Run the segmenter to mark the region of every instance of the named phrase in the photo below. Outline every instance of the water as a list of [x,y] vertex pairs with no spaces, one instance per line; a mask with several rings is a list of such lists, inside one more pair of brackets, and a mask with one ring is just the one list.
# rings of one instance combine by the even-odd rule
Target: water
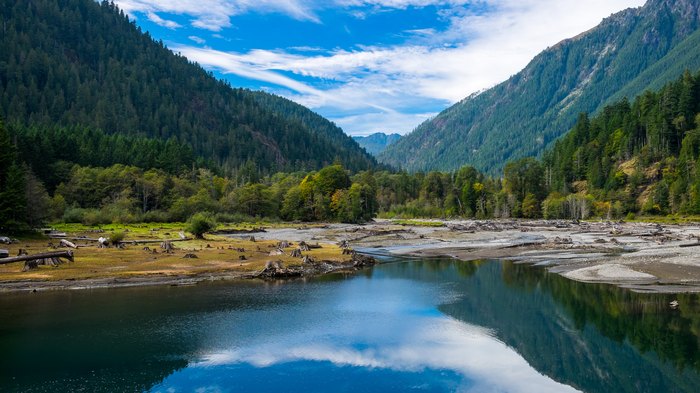
[[[463,262],[444,260],[390,262],[355,275],[333,275],[310,280],[284,283],[228,282],[190,286],[1,295],[0,306],[0,391],[94,392],[135,391],[162,392],[380,392],[403,391],[430,392],[462,391],[477,392],[649,392],[700,391],[700,303],[695,295],[659,295],[637,294],[610,286],[575,283],[537,268],[498,262]],[[677,298],[680,309],[671,311],[667,303]]]

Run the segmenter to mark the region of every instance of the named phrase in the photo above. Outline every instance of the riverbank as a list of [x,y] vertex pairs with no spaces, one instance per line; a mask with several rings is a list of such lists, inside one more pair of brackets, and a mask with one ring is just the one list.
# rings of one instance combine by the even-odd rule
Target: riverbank
[[[613,284],[636,291],[667,293],[700,292],[700,224],[665,225],[652,223],[491,220],[487,221],[402,221],[378,220],[368,225],[334,224],[260,225],[234,229],[199,240],[178,241],[170,254],[161,251],[158,244],[132,244],[123,249],[98,249],[94,243],[77,241],[76,262],[64,264],[56,268],[45,266],[24,273],[20,264],[0,265],[0,291],[92,288],[143,285],[186,285],[209,280],[311,276],[342,270],[353,270],[368,264],[344,254],[339,244],[346,242],[350,247],[387,255],[424,258],[447,257],[464,260],[500,259],[544,267],[550,272],[581,282]],[[161,239],[172,238],[180,228],[169,226],[163,229],[135,232],[127,239],[152,238]],[[22,247],[31,253],[47,251],[47,240],[32,240],[9,246],[12,256]],[[299,255],[291,255],[302,241],[313,246]],[[91,232],[72,232],[72,236],[95,237]]]
[[[77,226],[66,232],[61,232],[58,238],[25,239],[17,243],[1,246],[13,256],[19,254],[21,249],[31,255],[50,251],[70,249],[74,255],[74,262],[63,263],[55,267],[46,265],[25,271],[23,262],[0,265],[0,291],[32,291],[62,289],[79,289],[157,285],[190,285],[201,281],[285,277],[300,277],[360,268],[372,262],[350,254],[344,254],[342,248],[331,242],[308,241],[304,243],[283,239],[256,239],[254,235],[264,229],[260,227],[243,228],[230,231],[237,235],[207,235],[205,239],[180,239],[181,228],[169,225],[162,227],[126,226],[114,228],[106,231]],[[109,237],[112,232],[126,232],[126,238],[121,247],[99,248],[95,238]],[[63,238],[72,243],[78,248],[66,248],[59,243]],[[171,250],[165,250],[162,243],[169,239]]]
[[309,228],[304,230],[274,229],[262,234],[262,238],[286,237],[291,239],[310,238],[329,242],[347,241],[355,248],[370,248],[389,255],[417,257],[448,257],[463,260],[500,259],[546,267],[549,271],[576,281],[613,284],[639,292],[659,292],[663,293],[700,292],[700,224],[663,225],[654,223],[641,223],[497,220],[481,221],[428,221],[428,225],[415,220],[401,225],[389,220],[378,220],[371,224],[362,226],[344,225],[332,225],[322,228]]

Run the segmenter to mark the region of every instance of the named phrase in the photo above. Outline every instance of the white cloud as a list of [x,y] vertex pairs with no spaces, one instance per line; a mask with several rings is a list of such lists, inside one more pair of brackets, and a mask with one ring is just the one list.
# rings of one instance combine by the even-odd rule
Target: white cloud
[[152,21],[150,14],[158,17],[156,13],[164,13],[193,16],[191,24],[197,28],[213,31],[220,31],[231,26],[231,17],[251,12],[272,13],[282,13],[299,20],[319,22],[318,18],[313,11],[310,2],[301,0],[167,0],[116,0],[115,3],[126,12],[132,15],[138,12],[146,13]]
[[180,28],[182,26],[181,25],[174,21],[164,19],[152,12],[148,12],[147,14],[147,18],[151,21],[159,25],[167,28],[172,29]]
[[201,44],[199,45],[206,43],[206,39],[205,41],[203,38],[196,36],[192,35],[188,37],[190,40],[195,42],[196,43]]
[[[475,0],[336,0],[332,1],[300,0],[118,0],[118,4],[130,12],[162,12],[191,15],[193,26],[215,31],[228,27],[232,16],[247,12],[279,12],[299,20],[320,22],[316,12],[331,7],[341,7],[347,12],[364,14],[377,9],[401,9],[434,5],[441,5],[440,17],[449,24],[443,32],[429,26],[396,32],[406,36],[406,43],[390,46],[373,45],[327,51],[291,49],[285,50],[252,50],[245,53],[225,53],[221,51],[176,45],[174,49],[206,67],[277,85],[284,95],[332,117],[351,134],[364,134],[377,130],[407,133],[426,117],[414,113],[437,111],[436,102],[445,107],[477,91],[493,86],[519,71],[540,51],[568,37],[572,37],[597,25],[602,18],[628,7],[641,6],[645,0]],[[479,3],[483,12],[475,13],[464,4]],[[306,82],[295,81],[295,75]]]

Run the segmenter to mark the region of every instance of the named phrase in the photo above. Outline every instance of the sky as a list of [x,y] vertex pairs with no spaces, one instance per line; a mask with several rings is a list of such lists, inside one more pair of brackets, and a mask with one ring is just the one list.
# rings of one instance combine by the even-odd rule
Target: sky
[[115,0],[117,4],[143,29],[175,51],[184,55],[234,86],[266,91],[294,100],[333,121],[351,135],[366,135],[376,132],[407,134],[422,122],[469,95],[496,85],[524,68],[535,55],[547,48],[596,26],[602,19],[626,8],[643,6],[644,0],[189,0]]

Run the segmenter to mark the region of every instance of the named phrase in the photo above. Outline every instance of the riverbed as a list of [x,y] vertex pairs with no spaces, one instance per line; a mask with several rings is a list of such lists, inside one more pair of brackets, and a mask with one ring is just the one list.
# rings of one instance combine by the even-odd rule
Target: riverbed
[[151,392],[357,392],[424,391],[433,392],[556,392],[583,391],[696,392],[700,387],[700,299],[694,294],[677,295],[637,293],[611,285],[577,282],[545,269],[506,261],[463,261],[441,258],[396,257],[388,254],[378,266],[352,274],[338,274],[288,281],[227,281],[175,287],[150,287],[4,294],[0,301],[0,348],[0,392],[146,391]]

